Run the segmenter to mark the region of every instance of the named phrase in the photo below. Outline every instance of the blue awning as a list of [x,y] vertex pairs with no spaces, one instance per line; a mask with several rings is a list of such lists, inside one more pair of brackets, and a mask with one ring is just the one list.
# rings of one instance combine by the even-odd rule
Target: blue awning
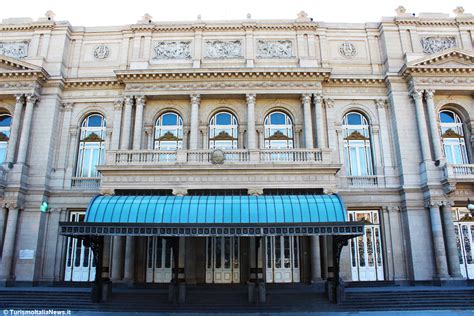
[[92,200],[87,210],[85,219],[85,223],[170,224],[281,224],[341,222],[346,222],[346,210],[341,199],[338,195],[263,195],[261,196],[98,196]]

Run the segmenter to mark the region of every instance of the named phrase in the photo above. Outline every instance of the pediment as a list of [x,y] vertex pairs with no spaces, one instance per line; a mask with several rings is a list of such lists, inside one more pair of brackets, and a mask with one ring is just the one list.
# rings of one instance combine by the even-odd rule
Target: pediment
[[411,69],[429,68],[433,69],[440,68],[438,69],[455,68],[474,68],[474,53],[470,51],[463,50],[458,48],[452,48],[439,53],[428,56],[420,59],[414,60],[406,64],[406,68]]
[[17,59],[5,56],[0,55],[0,72],[33,72],[37,72],[42,70],[41,68],[37,66],[27,62]]

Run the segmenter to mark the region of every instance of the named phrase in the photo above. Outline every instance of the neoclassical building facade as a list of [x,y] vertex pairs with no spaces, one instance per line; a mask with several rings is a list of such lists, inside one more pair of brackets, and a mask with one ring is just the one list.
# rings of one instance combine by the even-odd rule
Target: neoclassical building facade
[[[324,233],[305,234],[273,233],[256,237],[214,233],[178,237],[179,247],[158,232],[179,209],[178,222],[183,227],[197,223],[225,223],[229,216],[245,229],[247,222],[300,224],[306,221],[325,223],[358,221],[364,224],[363,233],[349,240],[340,257],[340,276],[347,281],[391,281],[396,283],[460,281],[474,278],[474,218],[467,208],[469,199],[474,200],[474,51],[474,17],[458,7],[454,14],[408,13],[400,6],[396,15],[371,24],[313,22],[303,11],[293,20],[268,20],[159,22],[146,15],[135,24],[113,27],[80,27],[56,20],[51,11],[37,21],[23,18],[5,19],[0,25],[0,246],[1,255],[0,278],[4,285],[26,283],[41,284],[94,281],[97,265],[87,242],[61,234],[60,222],[148,223],[151,231],[128,228],[103,238],[102,275],[119,284],[170,283],[174,270],[185,283],[244,283],[255,278],[270,283],[323,283],[335,275],[334,236]],[[344,212],[342,220],[332,213],[339,202]]]

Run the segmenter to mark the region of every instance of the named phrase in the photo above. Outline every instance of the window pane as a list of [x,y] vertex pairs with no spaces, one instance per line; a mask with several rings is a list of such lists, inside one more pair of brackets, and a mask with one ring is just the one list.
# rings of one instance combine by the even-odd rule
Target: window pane
[[271,116],[270,123],[273,125],[286,125],[285,118],[287,116],[282,113],[272,113]]
[[7,147],[8,143],[6,142],[0,142],[0,163],[1,165],[4,161],[5,162],[7,150]]
[[231,125],[231,115],[227,113],[220,113],[216,115],[216,125]]
[[101,127],[102,125],[102,117],[98,115],[91,115],[93,116],[89,116],[88,121],[88,127]]
[[173,125],[178,125],[177,119],[177,115],[170,113],[168,114],[164,114],[162,118],[162,125],[168,126]]
[[452,112],[444,111],[443,110],[440,114],[440,121],[443,123],[455,123],[455,121],[454,116]]
[[12,120],[11,116],[7,115],[2,115],[4,116],[0,116],[0,127],[7,127],[11,126],[11,122]]
[[352,113],[351,113],[347,115],[347,124],[352,125],[362,125],[362,118],[360,114]]

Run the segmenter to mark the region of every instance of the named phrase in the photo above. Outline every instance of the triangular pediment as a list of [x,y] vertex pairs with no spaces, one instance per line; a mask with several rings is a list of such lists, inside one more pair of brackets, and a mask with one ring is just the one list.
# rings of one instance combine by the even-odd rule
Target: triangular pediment
[[435,69],[437,68],[441,69],[452,68],[474,68],[474,54],[472,51],[468,51],[457,48],[452,48],[420,59],[414,60],[406,64],[406,68],[416,69],[417,68],[431,68]]
[[22,71],[20,72],[28,71],[32,71],[34,72],[43,70],[41,68],[37,66],[27,62],[17,59],[1,55],[0,56],[0,72],[13,72]]

